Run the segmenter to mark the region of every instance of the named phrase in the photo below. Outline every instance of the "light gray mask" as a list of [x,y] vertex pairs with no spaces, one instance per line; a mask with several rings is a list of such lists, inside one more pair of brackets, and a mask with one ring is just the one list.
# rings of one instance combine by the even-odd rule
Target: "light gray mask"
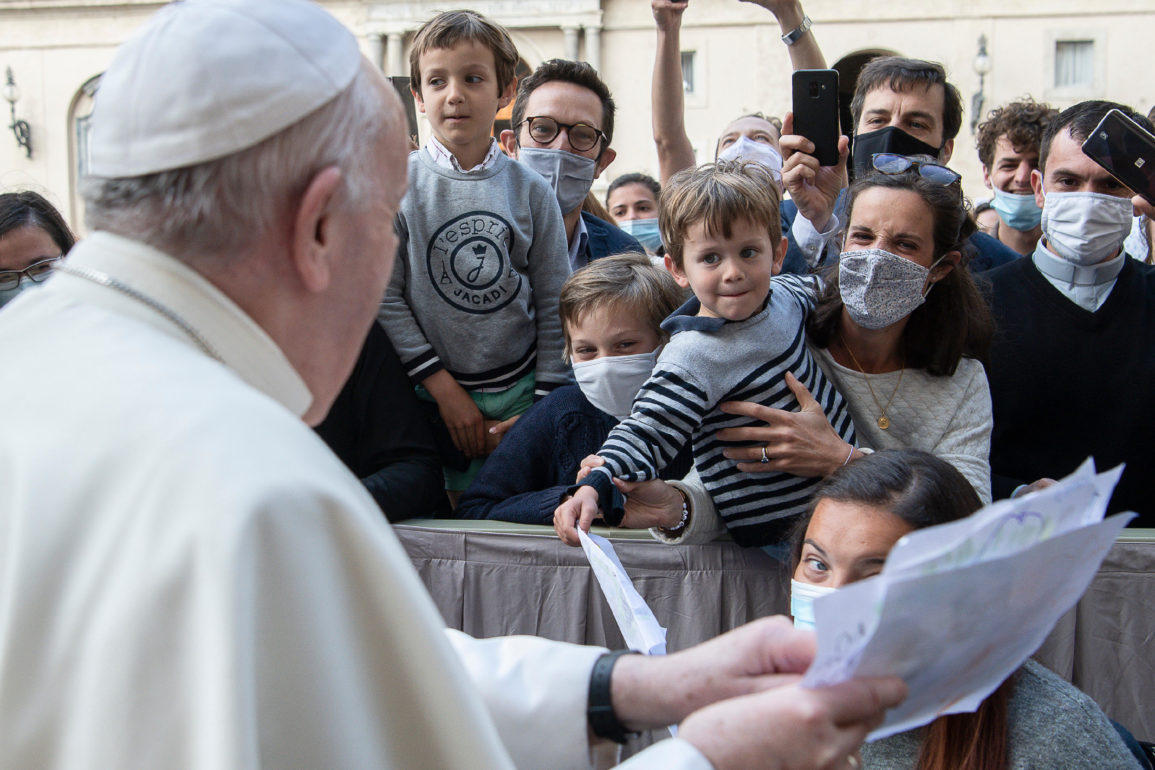
[[839,257],[838,284],[842,300],[852,320],[861,327],[869,329],[880,329],[890,326],[908,316],[924,302],[929,289],[923,290],[931,270],[908,259],[881,249],[871,249],[859,251],[843,252]]
[[590,158],[563,150],[530,148],[521,147],[518,154],[519,161],[525,164],[544,177],[553,188],[562,213],[568,214],[581,206],[592,185],[596,171],[596,161]]

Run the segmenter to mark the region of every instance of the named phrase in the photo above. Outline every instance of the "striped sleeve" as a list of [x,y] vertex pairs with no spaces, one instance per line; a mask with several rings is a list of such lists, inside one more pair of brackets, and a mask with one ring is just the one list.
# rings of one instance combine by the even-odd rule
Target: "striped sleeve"
[[772,279],[772,288],[783,290],[790,296],[797,301],[802,308],[804,317],[808,316],[813,310],[816,304],[818,295],[822,288],[822,281],[817,275],[810,275],[780,274]]
[[[597,454],[606,461],[601,474],[632,481],[653,480],[694,435],[711,409],[708,392],[686,372],[660,364],[638,393],[633,406],[633,413],[613,429]],[[611,501],[599,491],[599,504],[603,511],[610,510]]]

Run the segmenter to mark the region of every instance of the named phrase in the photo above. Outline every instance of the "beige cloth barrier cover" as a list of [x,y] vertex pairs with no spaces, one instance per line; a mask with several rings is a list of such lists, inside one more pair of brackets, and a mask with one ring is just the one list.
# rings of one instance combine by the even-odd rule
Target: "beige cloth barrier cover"
[[[518,634],[617,648],[625,645],[581,550],[563,545],[548,527],[494,522],[415,520],[394,528],[448,625],[479,637]],[[1155,530],[1128,530],[1112,549],[1082,601],[1061,620],[1036,657],[1093,697],[1108,713],[1142,740],[1155,740]],[[788,612],[789,575],[785,569],[758,549],[743,549],[727,541],[673,547],[656,542],[644,532],[595,528],[595,532],[612,538],[623,565],[667,632],[670,652],[689,647],[754,618]]]

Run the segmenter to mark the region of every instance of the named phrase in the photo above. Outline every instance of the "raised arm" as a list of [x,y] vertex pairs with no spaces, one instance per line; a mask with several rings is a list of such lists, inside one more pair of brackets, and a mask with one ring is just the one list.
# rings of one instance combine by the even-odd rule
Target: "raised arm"
[[[793,70],[810,69],[825,69],[827,65],[812,31],[808,30],[797,38],[792,45],[787,46],[788,52]],[[778,22],[783,36],[790,34],[801,27],[806,16],[800,0],[740,0],[764,7],[774,15]]]
[[660,181],[663,186],[674,173],[696,165],[693,149],[685,129],[683,76],[680,52],[680,32],[682,16],[689,2],[674,2],[670,0],[652,0],[651,6],[657,29],[657,43],[652,84],[652,116],[653,134],[659,160]]

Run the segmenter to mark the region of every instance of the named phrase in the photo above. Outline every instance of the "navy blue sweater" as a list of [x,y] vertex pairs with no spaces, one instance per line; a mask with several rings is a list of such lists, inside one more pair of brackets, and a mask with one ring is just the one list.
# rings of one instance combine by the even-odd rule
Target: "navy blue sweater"
[[[582,459],[597,452],[618,420],[595,408],[576,385],[557,388],[521,416],[488,459],[460,500],[454,514],[455,518],[504,520],[521,523],[549,524],[564,492],[573,485]],[[659,476],[664,479],[680,479],[692,468],[692,456],[688,447],[684,447]]]

